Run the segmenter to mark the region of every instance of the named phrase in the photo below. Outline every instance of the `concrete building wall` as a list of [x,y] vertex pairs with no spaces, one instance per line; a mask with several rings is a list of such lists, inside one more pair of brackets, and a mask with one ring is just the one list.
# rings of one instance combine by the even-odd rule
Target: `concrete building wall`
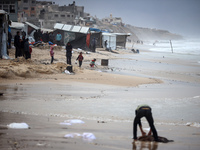
[[36,0],[20,0],[18,3],[18,9],[19,7],[18,12],[19,10],[18,16],[18,20],[19,22],[28,21],[32,23],[36,21],[37,14],[36,7]]
[[9,15],[11,21],[17,21],[18,15],[18,0],[0,0],[0,10],[2,10],[6,11]]

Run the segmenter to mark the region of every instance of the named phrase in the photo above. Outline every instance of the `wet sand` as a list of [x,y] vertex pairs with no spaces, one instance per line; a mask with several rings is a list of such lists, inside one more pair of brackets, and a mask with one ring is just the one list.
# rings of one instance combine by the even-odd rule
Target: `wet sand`
[[[189,149],[196,150],[200,148],[199,139],[200,141],[199,114],[200,113],[199,104],[200,97],[199,95],[200,79],[198,74],[199,64],[195,63],[194,59],[191,61],[181,57],[181,61],[176,61],[175,55],[153,53],[144,51],[138,55],[132,54],[127,51],[119,51],[120,55],[99,50],[99,52],[85,56],[85,62],[82,69],[75,68],[75,75],[67,75],[63,73],[43,74],[34,74],[30,77],[17,76],[12,74],[11,78],[1,78],[0,90],[4,93],[0,98],[0,138],[0,149],[85,149],[128,149],[158,149],[162,150],[169,149],[176,149],[185,150]],[[132,143],[132,123],[137,105],[142,103],[148,103],[153,109],[153,114],[155,125],[159,135],[175,141],[171,143],[139,142]],[[81,138],[65,139],[64,135],[71,133],[83,133],[90,132],[94,134],[97,140],[92,141],[85,141]],[[101,66],[99,60],[97,63],[99,67],[93,70],[87,67],[90,59],[94,57],[109,59],[109,67],[106,68]],[[14,122],[25,122],[32,128],[28,129],[5,129],[6,125]],[[77,124],[69,126],[64,126],[59,123],[69,119],[82,119],[86,124]],[[59,54],[58,58],[64,62],[65,57]],[[148,128],[145,118],[143,121],[143,127]],[[189,122],[191,122],[190,126],[186,126]],[[48,58],[41,57],[44,60]]]
[[[131,133],[132,129],[132,123],[122,122],[116,122],[110,121],[102,123],[97,121],[91,120],[84,120],[86,124],[80,124],[68,126],[60,125],[59,123],[68,118],[62,117],[48,116],[42,116],[26,115],[10,113],[1,113],[0,116],[1,120],[4,124],[8,124],[11,122],[25,122],[30,125],[31,129],[4,129],[0,128],[0,135],[1,137],[0,146],[2,150],[11,149],[67,149],[94,149],[96,150],[103,149],[107,150],[112,149],[140,149],[142,148],[151,150],[166,149],[179,149],[186,150],[190,149],[197,150],[199,149],[199,138],[200,134],[198,128],[193,128],[185,126],[177,126],[155,125],[158,131],[160,136],[164,136],[175,141],[168,143],[144,142],[137,141],[133,142]],[[95,135],[97,139],[93,141],[85,141],[81,138],[64,138],[64,135],[72,133],[83,133],[86,132],[91,132]],[[148,127],[148,125],[144,123],[144,127]]]

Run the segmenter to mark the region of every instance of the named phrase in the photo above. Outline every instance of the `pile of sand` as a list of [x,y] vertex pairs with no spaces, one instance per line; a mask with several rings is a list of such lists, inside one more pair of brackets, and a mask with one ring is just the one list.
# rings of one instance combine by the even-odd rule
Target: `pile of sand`
[[21,57],[18,58],[13,60],[1,60],[0,67],[0,77],[5,78],[23,77],[27,78],[30,77],[35,77],[39,75],[37,74],[53,74],[65,72],[67,65],[66,63],[59,62],[55,64],[51,64],[47,65],[45,64],[41,64],[36,61],[30,60],[31,59],[26,60],[25,58]]
[[[63,73],[68,65],[66,63],[66,55],[65,57],[66,51],[60,46],[55,46],[54,49],[54,53],[55,53],[54,57],[55,59],[53,64],[50,64],[50,62],[51,58],[49,53],[50,49],[50,45],[46,44],[38,47],[33,47],[32,50],[32,54],[31,59],[26,60],[24,57],[19,57],[15,59],[11,58],[15,58],[15,49],[9,49],[9,55],[11,59],[9,60],[6,60],[0,59],[0,78],[7,78],[24,77],[26,78],[37,77],[42,74],[58,74]],[[82,68],[88,69],[89,67],[89,63],[93,58],[102,59],[108,59],[112,57],[109,52],[103,53],[103,51],[98,51],[95,53],[88,52],[78,49],[73,49],[72,60],[73,70],[75,73],[84,72],[79,70],[78,68],[78,64],[74,66],[74,63],[79,54],[79,52],[83,52],[84,60],[83,66]]]

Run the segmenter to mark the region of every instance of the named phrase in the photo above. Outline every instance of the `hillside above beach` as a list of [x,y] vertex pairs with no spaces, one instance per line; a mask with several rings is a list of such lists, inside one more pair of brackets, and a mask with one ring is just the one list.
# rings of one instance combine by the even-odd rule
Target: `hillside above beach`
[[107,32],[120,33],[131,33],[131,34],[128,38],[128,40],[132,42],[143,41],[147,41],[152,40],[150,41],[163,40],[179,40],[183,39],[183,36],[173,33],[170,32],[166,30],[160,29],[155,29],[147,28],[137,27],[132,25],[128,25],[122,24],[123,25],[117,24],[113,25],[113,24],[103,22],[97,18],[96,23],[94,26],[99,29],[109,31]]

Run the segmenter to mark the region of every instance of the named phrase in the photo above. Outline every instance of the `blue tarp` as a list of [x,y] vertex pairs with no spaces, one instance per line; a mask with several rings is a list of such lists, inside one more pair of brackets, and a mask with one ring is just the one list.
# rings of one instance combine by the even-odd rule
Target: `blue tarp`
[[96,28],[89,28],[90,32],[91,31],[101,32],[101,30]]

